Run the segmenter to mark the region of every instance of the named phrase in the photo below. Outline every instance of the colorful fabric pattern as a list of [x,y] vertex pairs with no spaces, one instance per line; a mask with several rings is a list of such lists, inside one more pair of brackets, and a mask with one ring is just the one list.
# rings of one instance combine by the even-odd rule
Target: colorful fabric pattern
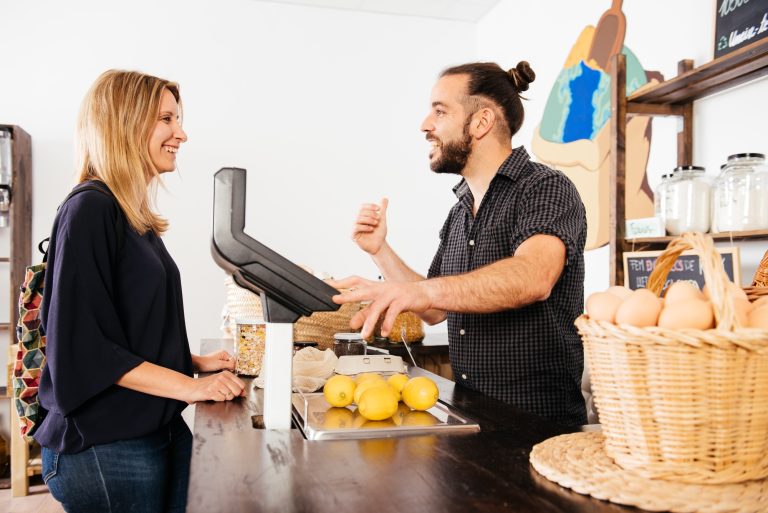
[[46,264],[45,263],[27,267],[24,282],[21,287],[19,299],[19,318],[16,329],[18,343],[12,379],[15,405],[19,417],[22,436],[28,441],[32,441],[32,436],[47,412],[40,405],[38,399],[38,390],[40,378],[45,362],[45,335],[40,318],[40,306],[42,302]]

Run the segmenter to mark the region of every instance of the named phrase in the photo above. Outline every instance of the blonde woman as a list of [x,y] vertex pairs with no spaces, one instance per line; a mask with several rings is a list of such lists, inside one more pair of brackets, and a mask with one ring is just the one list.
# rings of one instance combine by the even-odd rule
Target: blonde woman
[[[151,197],[160,174],[176,170],[176,155],[187,137],[180,124],[180,100],[178,84],[137,72],[110,70],[100,76],[84,98],[78,122],[79,182],[57,213],[50,240],[41,318],[47,337],[47,363],[42,374],[39,393],[41,403],[48,413],[34,436],[42,446],[43,476],[53,496],[70,512],[156,512],[185,510],[192,435],[180,415],[187,404],[205,400],[224,401],[243,395],[244,383],[226,369],[233,370],[234,362],[225,351],[201,357],[190,353],[185,325],[179,271],[160,238],[169,224],[152,209]],[[194,380],[194,371],[220,371],[207,377]]]

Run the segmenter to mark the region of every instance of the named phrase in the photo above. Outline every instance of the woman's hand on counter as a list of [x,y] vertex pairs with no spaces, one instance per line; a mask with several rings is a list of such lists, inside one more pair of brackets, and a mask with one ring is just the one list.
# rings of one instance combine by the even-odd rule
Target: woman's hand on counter
[[226,401],[245,394],[245,383],[231,372],[224,370],[218,373],[195,379],[182,373],[147,362],[143,362],[125,374],[115,384],[133,390],[152,395],[184,401],[191,404],[200,401]]
[[245,383],[239,378],[227,370],[224,370],[218,373],[193,380],[186,400],[189,404],[201,401],[228,401],[241,396],[245,396]]
[[193,365],[196,372],[215,372],[221,370],[235,371],[235,358],[226,351],[224,349],[216,352],[205,355],[192,355]]

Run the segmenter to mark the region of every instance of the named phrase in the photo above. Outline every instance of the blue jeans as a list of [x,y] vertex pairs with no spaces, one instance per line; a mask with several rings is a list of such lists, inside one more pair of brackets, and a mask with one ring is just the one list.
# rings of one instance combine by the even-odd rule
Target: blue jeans
[[192,434],[183,420],[179,415],[167,425],[153,433],[138,438],[97,445],[75,454],[62,454],[42,447],[42,476],[53,497],[60,502],[68,513],[90,512],[109,513],[131,512],[136,513],[185,512],[186,505],[192,442]]

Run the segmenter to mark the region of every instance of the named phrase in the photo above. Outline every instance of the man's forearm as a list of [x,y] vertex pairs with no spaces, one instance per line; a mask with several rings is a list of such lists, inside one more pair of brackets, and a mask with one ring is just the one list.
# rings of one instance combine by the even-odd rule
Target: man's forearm
[[441,310],[471,313],[490,313],[515,308],[519,308],[546,299],[551,291],[551,286],[541,274],[536,263],[526,258],[512,257],[494,263],[466,274],[453,276],[446,276],[425,281],[424,284],[430,297],[433,308]]

